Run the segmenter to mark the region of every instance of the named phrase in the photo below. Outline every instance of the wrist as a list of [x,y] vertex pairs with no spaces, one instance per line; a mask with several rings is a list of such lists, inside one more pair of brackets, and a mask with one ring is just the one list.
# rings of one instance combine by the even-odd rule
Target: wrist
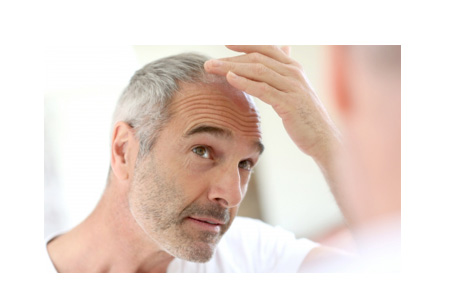
[[337,155],[342,146],[342,142],[341,137],[337,130],[332,131],[320,141],[316,145],[314,150],[312,150],[310,155],[323,171],[328,172],[332,166]]

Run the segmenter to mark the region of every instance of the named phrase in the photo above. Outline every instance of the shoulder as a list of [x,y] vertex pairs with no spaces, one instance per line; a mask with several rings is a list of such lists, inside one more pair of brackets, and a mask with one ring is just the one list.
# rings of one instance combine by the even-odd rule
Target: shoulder
[[270,225],[258,219],[243,217],[236,217],[231,226],[229,231],[225,234],[224,238],[241,237],[245,235],[246,239],[248,236],[259,237],[269,236],[278,237],[282,236],[289,237],[293,237],[294,234],[281,228]]
[[237,217],[233,223],[231,228],[224,236],[218,247],[217,252],[218,255],[225,254],[233,255],[241,264],[245,264],[246,268],[246,272],[296,272],[306,256],[312,249],[319,245],[305,238],[296,239],[295,234],[280,227],[275,227],[256,219],[240,217]]
[[240,272],[244,273],[263,272],[297,272],[306,255],[314,248],[319,245],[305,238],[297,239],[294,234],[279,227],[275,227],[256,219],[240,217],[236,217],[230,228],[225,234],[219,243],[215,252],[211,260],[205,263],[194,263],[178,259],[175,259],[169,266],[168,272]]
[[296,238],[294,233],[279,226],[273,226],[257,219],[242,217],[236,217],[229,231],[224,235],[223,242],[233,242],[233,246],[239,243],[243,245],[250,246],[268,247],[295,243],[308,245],[308,244],[318,245],[313,242],[305,238]]
[[273,227],[264,222],[260,220],[246,217],[241,217],[237,216],[234,220],[229,230],[225,235],[226,236],[223,237],[232,235],[235,236],[241,235],[246,232],[263,232],[261,233],[267,232],[273,229]]
[[226,249],[232,249],[241,248],[245,251],[249,250],[253,251],[257,248],[266,247],[271,242],[275,242],[277,238],[283,235],[286,236],[285,231],[276,228],[260,220],[246,217],[236,217],[229,230],[225,234],[219,244],[219,248]]
[[53,235],[44,239],[43,256],[44,268],[45,272],[50,273],[57,273],[57,271],[50,256],[48,249],[48,244],[54,239],[58,236],[58,234],[54,234],[56,235]]

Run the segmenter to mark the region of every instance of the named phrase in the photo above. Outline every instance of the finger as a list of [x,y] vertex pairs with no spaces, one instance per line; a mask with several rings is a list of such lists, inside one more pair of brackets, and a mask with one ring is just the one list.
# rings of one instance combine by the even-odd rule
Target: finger
[[291,60],[278,46],[270,45],[227,45],[226,47],[233,51],[249,53],[260,53],[271,58],[276,60],[282,63],[287,63],[287,64],[291,62]]
[[299,70],[302,67],[295,61],[291,64],[285,64],[266,56],[259,53],[252,53],[248,54],[231,57],[217,59],[217,60],[230,62],[241,63],[260,63],[283,76],[298,76]]
[[292,82],[287,78],[260,63],[238,63],[216,60],[212,60],[205,63],[205,69],[210,73],[226,76],[229,71],[231,71],[239,76],[249,79],[253,81],[262,82],[266,83],[272,87],[277,89],[281,91],[288,92],[292,89]]
[[263,82],[256,82],[243,77],[237,75],[230,71],[226,76],[227,80],[233,87],[257,98],[270,105],[278,112],[279,107],[284,103],[278,99],[285,97],[285,93],[274,88],[267,84]]
[[291,47],[289,46],[282,46],[281,49],[286,55],[290,57],[291,49]]

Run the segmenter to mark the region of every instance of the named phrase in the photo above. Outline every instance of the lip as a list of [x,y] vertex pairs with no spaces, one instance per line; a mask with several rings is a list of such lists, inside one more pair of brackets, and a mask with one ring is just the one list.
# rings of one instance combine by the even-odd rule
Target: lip
[[[191,217],[187,217],[186,220],[187,223],[196,230],[200,231],[204,231],[213,233],[218,234],[221,232],[223,226],[221,225],[219,220],[210,218]],[[212,222],[210,223],[207,222]]]
[[223,225],[226,223],[220,220],[215,218],[201,217],[187,217],[189,218],[198,221],[203,222],[207,224],[214,225]]

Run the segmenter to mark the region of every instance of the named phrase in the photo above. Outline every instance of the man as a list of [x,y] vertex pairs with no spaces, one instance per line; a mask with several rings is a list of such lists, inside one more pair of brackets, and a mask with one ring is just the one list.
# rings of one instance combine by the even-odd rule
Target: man
[[[254,46],[229,46],[230,49],[246,53],[245,55],[208,62],[206,70],[225,76],[232,86],[257,97],[271,105],[282,119],[286,129],[299,148],[313,157],[322,169],[344,214],[357,242],[361,258],[357,260],[343,263],[328,259],[324,262],[322,255],[318,254],[313,267],[303,266],[306,271],[400,271],[401,157],[401,125],[400,121],[401,107],[401,57],[400,46],[335,46],[330,48],[331,66],[330,76],[334,91],[336,111],[341,121],[344,134],[344,146],[340,146],[339,137],[332,137],[337,132],[328,121],[317,121],[328,117],[313,115],[324,111],[308,84],[297,63],[275,48],[267,47],[262,50]],[[312,141],[308,142],[308,132],[312,133]],[[288,54],[288,47],[283,52]],[[329,150],[335,151],[331,155]]]
[[[252,47],[229,47],[249,54],[234,58],[247,65],[240,70],[232,60],[211,61],[200,55],[190,54],[178,55],[150,63],[135,74],[119,100],[114,116],[111,146],[111,167],[107,185],[99,204],[88,218],[69,232],[53,238],[48,242],[47,251],[54,268],[59,272],[298,272],[324,258],[335,257],[334,252],[305,239],[295,239],[292,234],[249,219],[235,218],[240,203],[245,195],[251,172],[263,150],[258,113],[253,102],[243,91],[271,104],[281,117],[287,130],[300,149],[314,158],[326,176],[333,191],[338,195],[331,156],[338,142],[337,132],[302,72],[300,65],[289,57],[288,50],[270,46]],[[221,67],[231,66],[236,74],[253,79],[254,85],[242,77],[234,77],[232,73]]]

